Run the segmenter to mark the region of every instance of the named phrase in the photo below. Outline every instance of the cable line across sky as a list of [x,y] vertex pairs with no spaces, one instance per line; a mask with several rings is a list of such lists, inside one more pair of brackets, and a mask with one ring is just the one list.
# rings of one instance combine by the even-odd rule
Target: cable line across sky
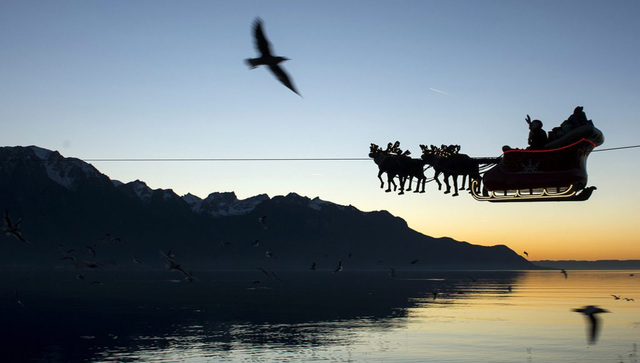
[[[279,161],[367,161],[372,159],[370,158],[358,157],[344,157],[314,158],[311,157],[307,158],[97,158],[83,159],[88,162],[256,162]],[[635,148],[640,148],[640,145],[632,145],[628,146],[624,146],[593,150],[592,152],[614,151]]]

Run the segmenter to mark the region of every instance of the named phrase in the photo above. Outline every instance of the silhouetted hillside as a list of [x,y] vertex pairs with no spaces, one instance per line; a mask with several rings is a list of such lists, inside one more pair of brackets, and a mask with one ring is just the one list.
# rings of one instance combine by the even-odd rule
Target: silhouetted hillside
[[433,238],[409,229],[405,221],[384,211],[363,212],[352,206],[342,206],[316,198],[312,199],[292,193],[271,198],[264,194],[239,201],[234,193],[212,193],[205,200],[190,194],[178,196],[171,190],[152,190],[142,181],[123,183],[111,180],[92,166],[78,159],[62,157],[58,152],[31,147],[0,147],[0,210],[6,210],[14,221],[22,218],[21,229],[30,246],[8,236],[2,237],[6,252],[0,255],[0,265],[6,267],[72,268],[74,263],[83,268],[139,269],[163,268],[165,262],[159,251],[173,251],[176,261],[194,270],[310,269],[313,263],[318,271],[333,271],[341,261],[344,269],[389,270],[478,269],[533,269],[537,267],[504,246],[483,247],[446,238]]

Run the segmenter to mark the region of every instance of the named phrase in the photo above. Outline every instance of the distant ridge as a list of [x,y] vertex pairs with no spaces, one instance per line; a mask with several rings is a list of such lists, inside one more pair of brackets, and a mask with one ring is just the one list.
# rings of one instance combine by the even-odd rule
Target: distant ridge
[[570,270],[640,270],[640,260],[598,260],[592,261],[570,260],[542,260],[538,261],[530,261],[535,264],[542,267]]
[[271,198],[265,193],[240,201],[233,192],[215,192],[203,199],[191,194],[180,196],[170,189],[150,189],[144,181],[136,180],[128,183],[112,180],[91,165],[77,158],[65,158],[60,153],[33,146],[0,147],[0,211],[7,210],[15,220],[22,218],[21,231],[34,246],[22,245],[6,236],[0,237],[5,246],[0,258],[0,268],[67,268],[93,266],[100,270],[115,269],[164,269],[166,261],[161,252],[174,254],[177,261],[192,270],[299,270],[334,271],[339,264],[345,272],[352,270],[520,270],[539,268],[504,245],[480,246],[447,238],[433,238],[410,229],[404,220],[385,211],[363,212],[352,206],[345,206],[292,193]]

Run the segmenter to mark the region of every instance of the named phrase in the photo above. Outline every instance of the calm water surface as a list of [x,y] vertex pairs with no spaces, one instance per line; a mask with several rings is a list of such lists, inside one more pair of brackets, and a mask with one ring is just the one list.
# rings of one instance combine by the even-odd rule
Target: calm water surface
[[[393,277],[387,272],[275,272],[257,270],[240,273],[200,272],[193,283],[176,280],[180,276],[169,273],[119,274],[112,272],[94,273],[83,280],[77,279],[74,270],[49,273],[3,272],[0,293],[1,361],[74,362],[242,362],[248,361],[487,362],[638,362],[637,351],[640,340],[640,275],[629,271],[570,271],[567,279],[558,271],[479,272],[397,272]],[[596,345],[588,345],[587,320],[570,309],[595,304],[612,312],[601,316],[602,328]],[[611,294],[621,296],[617,301]]]

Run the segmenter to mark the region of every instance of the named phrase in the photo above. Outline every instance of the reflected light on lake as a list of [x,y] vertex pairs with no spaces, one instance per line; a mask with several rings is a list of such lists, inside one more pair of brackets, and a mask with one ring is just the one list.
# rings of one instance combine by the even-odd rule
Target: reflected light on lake
[[[567,279],[559,271],[411,272],[397,271],[394,278],[385,272],[278,272],[278,279],[259,278],[261,271],[237,273],[200,272],[194,283],[170,281],[175,276],[158,273],[136,276],[106,274],[100,277],[102,284],[93,286],[76,280],[73,273],[59,271],[43,279],[33,273],[5,273],[1,298],[4,350],[5,361],[97,362],[142,362],[295,361],[519,362],[579,361],[584,362],[637,362],[637,346],[640,330],[640,299],[640,278],[625,271],[570,271]],[[588,345],[586,318],[571,309],[594,304],[612,312],[601,316],[602,328],[596,345]]]

